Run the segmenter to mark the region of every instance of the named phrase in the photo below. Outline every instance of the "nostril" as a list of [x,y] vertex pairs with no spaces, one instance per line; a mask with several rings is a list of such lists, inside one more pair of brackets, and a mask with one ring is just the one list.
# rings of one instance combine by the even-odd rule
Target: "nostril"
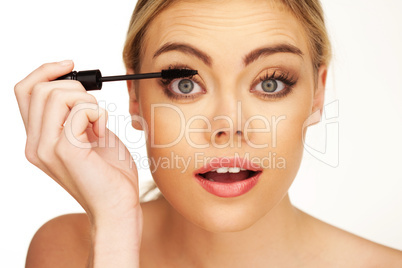
[[[219,131],[216,135],[218,138],[223,135],[225,135],[225,131]],[[242,135],[242,131],[236,131],[235,134],[240,135]]]
[[226,133],[223,131],[219,131],[216,135],[218,138]]

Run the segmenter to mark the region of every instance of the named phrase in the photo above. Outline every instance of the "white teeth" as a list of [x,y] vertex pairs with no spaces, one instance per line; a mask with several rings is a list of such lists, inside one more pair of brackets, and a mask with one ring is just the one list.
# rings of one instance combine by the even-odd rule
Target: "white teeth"
[[228,173],[226,172],[233,173],[238,173],[238,172],[246,170],[246,169],[241,168],[237,167],[223,167],[216,169],[212,170],[212,172],[223,173]]
[[208,179],[209,181],[214,182],[214,180],[212,179]]
[[216,169],[216,172],[219,173],[227,173],[229,170],[230,169],[226,167],[223,167]]
[[247,169],[241,168],[240,169],[241,171],[245,171]]
[[236,173],[240,172],[240,168],[236,167],[230,167],[229,169],[229,173]]

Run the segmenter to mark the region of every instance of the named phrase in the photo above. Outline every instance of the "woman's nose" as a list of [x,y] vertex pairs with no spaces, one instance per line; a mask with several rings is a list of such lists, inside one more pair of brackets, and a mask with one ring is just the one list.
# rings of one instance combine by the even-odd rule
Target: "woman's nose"
[[208,117],[210,122],[211,130],[210,132],[205,132],[204,138],[214,147],[218,148],[235,147],[240,147],[244,140],[244,133],[243,129],[244,125],[244,112],[241,101],[233,95],[220,99],[210,106]]

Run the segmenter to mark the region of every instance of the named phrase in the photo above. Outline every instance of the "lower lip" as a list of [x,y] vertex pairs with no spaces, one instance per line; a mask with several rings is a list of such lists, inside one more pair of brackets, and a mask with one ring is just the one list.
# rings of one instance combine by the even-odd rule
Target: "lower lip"
[[242,195],[246,193],[254,187],[257,183],[260,176],[262,172],[259,172],[255,175],[247,179],[240,181],[228,183],[216,182],[210,181],[204,178],[197,174],[195,176],[196,181],[208,192],[215,195],[219,197],[236,197]]

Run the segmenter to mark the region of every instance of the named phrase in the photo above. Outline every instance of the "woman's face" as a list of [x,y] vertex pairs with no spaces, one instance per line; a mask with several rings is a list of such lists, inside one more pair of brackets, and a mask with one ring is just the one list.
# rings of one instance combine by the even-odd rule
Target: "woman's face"
[[[247,228],[265,215],[282,200],[295,177],[301,161],[303,149],[303,136],[306,130],[304,125],[309,115],[322,108],[325,68],[319,70],[318,83],[315,79],[306,35],[302,26],[281,4],[272,1],[179,1],[159,14],[150,24],[145,36],[140,72],[155,72],[170,68],[187,68],[198,70],[199,74],[191,79],[177,79],[172,81],[144,80],[138,83],[138,98],[131,101],[130,111],[144,118],[147,124],[147,149],[155,182],[168,202],[187,219],[206,230],[215,231],[233,231]],[[193,173],[217,157],[224,159],[242,158],[251,161],[261,172],[241,171],[237,174],[258,175],[257,183],[249,189],[240,191],[228,190],[207,191]],[[217,175],[216,180],[221,183],[228,183],[240,178],[236,175],[225,176],[220,173],[211,172],[204,176],[210,179]]]

